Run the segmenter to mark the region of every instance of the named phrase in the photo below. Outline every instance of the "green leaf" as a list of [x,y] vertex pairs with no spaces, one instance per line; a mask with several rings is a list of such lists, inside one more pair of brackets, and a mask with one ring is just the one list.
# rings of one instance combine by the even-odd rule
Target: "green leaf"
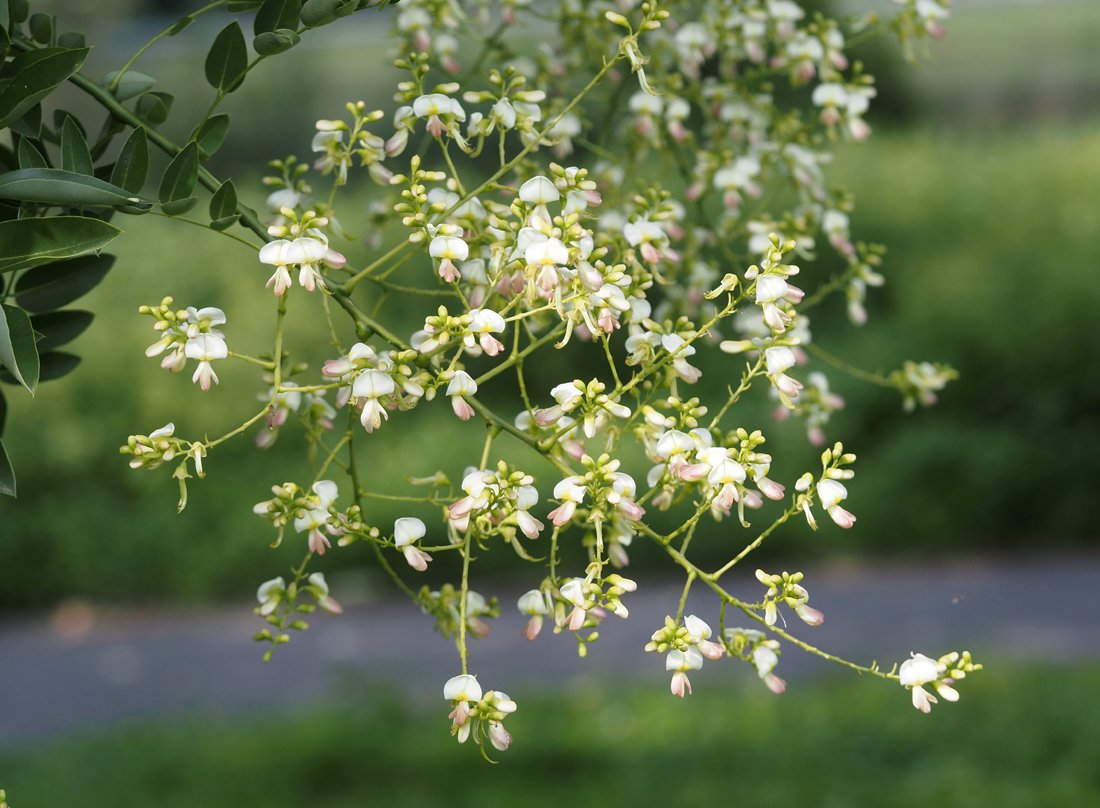
[[226,7],[230,13],[244,13],[256,10],[262,5],[262,0],[228,0]]
[[143,189],[148,172],[149,152],[146,132],[144,127],[137,127],[132,133],[122,147],[111,174],[111,183],[120,187],[131,193],[137,194]]
[[66,352],[52,351],[41,354],[40,382],[51,381],[62,377],[73,371],[82,362],[81,357]]
[[222,94],[230,93],[240,85],[245,75],[248,64],[248,53],[243,33],[238,22],[234,20],[217,35],[207,55],[205,63],[205,73],[208,83]]
[[135,109],[137,115],[145,121],[156,126],[167,120],[174,100],[173,96],[167,93],[154,91],[143,94],[138,100]]
[[31,327],[43,337],[37,343],[37,351],[44,352],[51,351],[66,344],[82,334],[92,323],[94,316],[91,312],[79,310],[52,311],[30,317]]
[[27,218],[0,222],[0,272],[28,269],[35,266],[100,250],[120,233],[119,229],[99,219],[77,216],[56,216],[40,218]]
[[197,181],[199,162],[198,145],[192,140],[173,158],[166,170],[161,182],[158,195],[159,200],[162,204],[175,202],[188,198],[191,194]]
[[0,440],[0,493],[12,497],[16,497],[16,480],[14,471],[3,444],[2,440]]
[[85,175],[93,175],[94,167],[90,152],[85,137],[71,116],[66,116],[61,129],[61,165],[63,170]]
[[225,229],[236,221],[238,215],[237,206],[237,195],[232,180],[226,180],[212,196],[209,207],[209,212],[212,222],[211,226],[217,230]]
[[11,22],[16,24],[24,22],[28,18],[29,12],[29,4],[28,0],[9,0],[8,4]]
[[201,159],[207,159],[215,153],[222,145],[228,132],[230,121],[228,114],[219,114],[213,116],[204,123],[192,135],[191,139],[198,143]]
[[86,46],[86,40],[85,35],[81,32],[66,32],[59,35],[57,39],[58,46],[69,49],[74,49],[81,48]]
[[42,130],[42,109],[40,104],[35,104],[18,120],[11,122],[9,125],[12,130],[22,136],[38,140],[41,138]]
[[35,268],[20,276],[15,288],[16,300],[21,307],[33,312],[51,311],[66,305],[81,297],[100,283],[115,262],[115,255],[100,254],[59,261]]
[[24,137],[20,137],[17,151],[19,166],[22,168],[44,168],[48,165],[44,156],[31,139]]
[[0,436],[2,436],[6,422],[8,409],[6,400],[1,390],[0,393]]
[[[147,75],[133,70],[128,70],[121,78],[113,91],[113,95],[120,101],[125,101],[148,92],[155,86],[157,80]],[[118,71],[113,71],[105,76],[103,82],[104,86],[110,86],[118,75]]]
[[278,29],[273,32],[266,32],[259,35],[253,40],[253,47],[260,56],[270,56],[278,54],[290,49],[300,41],[298,34],[291,29]]
[[44,45],[49,44],[53,38],[54,30],[53,20],[49,15],[41,13],[36,13],[30,16],[28,24],[28,28],[33,39],[37,42]]
[[190,196],[185,198],[162,204],[161,209],[166,215],[173,216],[178,216],[187,212],[193,208],[198,201],[197,196]]
[[0,199],[9,199],[18,201],[78,207],[111,206],[121,205],[140,206],[141,200],[122,188],[94,177],[61,169],[41,168],[27,168],[0,174]]
[[264,33],[273,32],[279,29],[286,29],[295,30],[298,26],[301,7],[301,0],[264,0],[257,13],[254,22],[254,34],[258,36]]
[[34,332],[28,314],[19,307],[0,304],[0,366],[4,367],[17,381],[33,394],[39,380],[39,355],[35,345]]
[[167,34],[169,36],[174,36],[186,29],[195,21],[194,17],[189,15],[182,18],[175,23],[168,29]]
[[300,17],[302,24],[310,28],[317,27],[333,21],[336,17],[336,10],[343,0],[307,0],[301,8]]
[[0,92],[0,128],[8,126],[75,73],[83,63],[90,49],[86,48],[74,49],[45,48],[20,54],[5,66],[5,76],[10,77]]

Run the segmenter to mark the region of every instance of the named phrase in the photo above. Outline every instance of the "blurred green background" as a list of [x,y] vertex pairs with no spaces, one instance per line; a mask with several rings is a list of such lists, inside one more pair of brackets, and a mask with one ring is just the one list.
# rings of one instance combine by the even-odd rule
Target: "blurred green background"
[[[789,531],[765,551],[780,559],[845,554],[925,560],[960,554],[1048,553],[1088,548],[1096,533],[1089,512],[1100,436],[1100,332],[1094,323],[1100,302],[1100,67],[1095,45],[1100,9],[1093,2],[978,3],[958,0],[944,41],[933,43],[929,64],[903,66],[887,42],[861,52],[879,81],[882,102],[870,115],[875,134],[865,145],[838,147],[832,178],[856,192],[855,236],[887,244],[886,287],[870,292],[870,322],[860,330],[842,325],[842,300],[814,317],[830,330],[829,351],[859,366],[889,371],[906,358],[948,361],[961,372],[935,409],[903,415],[898,397],[832,371],[829,378],[848,403],[827,431],[860,455],[849,503],[860,520],[852,530]],[[592,691],[526,701],[511,728],[519,740],[502,766],[487,769],[447,737],[443,720],[364,687],[361,710],[246,721],[219,719],[124,730],[0,754],[0,782],[17,808],[33,805],[206,805],[514,804],[525,801],[590,803],[598,789],[610,805],[748,798],[756,804],[877,805],[1091,804],[1100,793],[1093,765],[1097,731],[1082,705],[1095,705],[1096,667],[1066,670],[997,666],[968,687],[962,704],[921,717],[891,690],[866,682],[820,682],[774,702],[754,690],[698,694],[684,704],[602,682]],[[179,305],[219,305],[227,311],[230,347],[253,354],[264,350],[275,304],[261,289],[266,276],[248,250],[215,236],[149,216],[127,220],[116,269],[82,305],[102,315],[75,346],[85,359],[77,373],[42,388],[33,404],[9,387],[12,425],[5,439],[19,474],[20,499],[0,502],[0,608],[11,614],[73,598],[124,604],[235,601],[298,558],[300,547],[269,550],[270,528],[250,513],[273,482],[310,476],[292,426],[266,454],[244,439],[209,457],[207,481],[193,481],[188,509],[175,514],[176,484],[164,473],[132,472],[115,452],[127,435],[174,421],[181,435],[220,434],[251,414],[255,380],[250,371],[227,367],[218,390],[204,396],[183,377],[168,377],[140,353],[153,334],[136,308],[171,293]],[[259,73],[226,107],[237,120],[215,171],[236,174],[243,197],[258,207],[264,196],[253,175],[257,159],[306,152],[315,117],[334,117],[349,98],[389,103],[364,53],[376,53],[383,26],[375,20],[317,36]],[[382,479],[444,471],[456,479],[469,458],[470,433],[439,403],[402,416],[369,439],[363,457]],[[167,44],[156,74],[184,108],[205,109],[206,93],[187,73],[212,29],[199,27]],[[774,425],[762,400],[755,421],[790,472],[814,457],[798,425]],[[314,347],[313,366],[328,355],[319,318],[292,320],[294,341]],[[123,29],[136,41],[156,29],[135,4]],[[560,380],[553,366],[531,381],[540,392]],[[371,517],[382,525],[401,513],[380,506]],[[116,64],[103,46],[91,72]],[[306,81],[289,105],[279,94]]]

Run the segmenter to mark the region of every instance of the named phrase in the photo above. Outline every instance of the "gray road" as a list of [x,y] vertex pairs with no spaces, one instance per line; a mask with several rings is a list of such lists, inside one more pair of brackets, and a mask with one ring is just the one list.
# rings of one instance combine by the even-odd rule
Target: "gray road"
[[[262,625],[246,604],[210,611],[112,613],[77,606],[38,618],[0,623],[0,744],[18,743],[75,730],[101,728],[136,718],[286,709],[323,702],[338,704],[349,676],[387,682],[413,699],[440,699],[442,682],[459,669],[452,645],[431,632],[431,621],[406,602],[388,599],[351,606],[342,617],[316,616],[311,629],[280,650],[271,664],[263,665],[250,635]],[[863,662],[900,660],[915,650],[934,656],[960,646],[1001,659],[1062,661],[1100,656],[1100,557],[1024,561],[954,560],[941,566],[868,568],[835,564],[806,571],[812,604],[826,612],[826,625],[814,630],[793,621],[794,633],[832,652]],[[601,680],[610,688],[625,677],[667,688],[662,658],[642,652],[643,643],[678,601],[680,582],[639,578],[640,591],[629,597],[630,620],[609,617],[587,659],[578,659],[573,638],[546,632],[531,644],[519,635],[523,620],[512,608],[518,592],[499,593],[504,612],[488,638],[473,645],[472,668],[485,684],[521,697],[525,687],[569,686],[583,679]],[[835,670],[832,665],[791,648],[783,654],[779,672],[794,684]],[[720,686],[724,678],[752,679],[749,669],[726,662],[709,664],[693,679],[697,686]],[[716,601],[697,586],[688,609],[717,625]],[[732,588],[750,598],[760,593],[756,580],[731,576]]]

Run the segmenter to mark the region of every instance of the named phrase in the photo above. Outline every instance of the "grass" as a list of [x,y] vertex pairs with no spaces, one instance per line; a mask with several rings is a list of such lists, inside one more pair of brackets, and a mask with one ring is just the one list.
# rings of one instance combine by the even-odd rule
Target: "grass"
[[0,754],[0,780],[13,807],[122,808],[153,805],[163,808],[247,806],[333,808],[368,805],[545,806],[696,805],[742,801],[755,805],[872,806],[984,806],[1091,805],[1100,800],[1100,775],[1094,765],[1100,730],[1095,720],[1097,666],[1016,668],[996,665],[967,681],[959,704],[937,706],[929,717],[915,712],[898,686],[848,679],[790,688],[782,698],[773,697],[756,683],[704,688],[681,703],[665,693],[606,686],[533,696],[515,693],[521,709],[508,720],[515,742],[493,767],[448,737],[444,703],[432,692],[415,709],[374,688],[351,689],[340,697],[358,706],[265,719],[196,718],[177,723],[139,725]]

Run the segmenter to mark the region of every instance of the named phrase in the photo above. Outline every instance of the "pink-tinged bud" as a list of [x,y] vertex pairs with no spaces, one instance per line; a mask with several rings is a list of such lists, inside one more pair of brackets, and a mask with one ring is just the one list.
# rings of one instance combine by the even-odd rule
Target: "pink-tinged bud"
[[541,630],[544,620],[542,615],[532,615],[525,625],[522,633],[527,640],[532,641],[537,637]]
[[441,260],[438,272],[439,276],[447,283],[455,283],[462,277],[454,263],[448,257]]
[[820,115],[821,121],[828,126],[833,126],[839,121],[839,112],[834,106],[828,106],[823,109]]
[[671,682],[671,691],[673,695],[682,698],[692,693],[691,685],[686,673],[681,671],[676,671],[673,675]]
[[489,635],[491,628],[489,624],[477,617],[468,618],[468,630],[475,638],[483,639]]
[[492,744],[498,751],[506,751],[512,741],[512,737],[499,721],[489,721],[489,737]]
[[758,488],[765,496],[772,500],[782,500],[785,494],[785,486],[770,479],[762,476],[755,481]]
[[426,570],[428,563],[431,559],[431,556],[414,546],[409,545],[401,548],[407,562],[412,569],[422,572]]
[[309,533],[308,540],[308,549],[318,555],[323,555],[326,549],[331,548],[331,544],[328,538],[320,530],[315,528]]
[[543,523],[531,516],[530,513],[524,510],[516,510],[516,516],[517,524],[526,537],[530,539],[536,539],[544,527]]
[[466,724],[470,714],[469,703],[462,699],[447,716],[452,720],[453,724],[460,727]]
[[713,660],[721,659],[725,654],[723,647],[718,643],[708,640],[702,640],[697,646],[700,652],[707,658]]
[[416,50],[430,54],[431,44],[430,36],[427,30],[422,28],[417,30],[414,37],[414,42]]
[[705,463],[696,463],[694,464],[684,464],[675,469],[675,473],[680,479],[689,482],[697,481],[707,476],[711,472],[711,467]]
[[796,305],[801,302],[805,295],[804,290],[789,283],[787,285],[786,291],[783,296],[789,302]]
[[583,625],[586,619],[586,611],[578,606],[574,606],[574,607],[570,614],[568,621],[568,628],[573,631],[579,630]]
[[328,360],[322,365],[322,374],[329,377],[338,378],[348,374],[352,371],[354,366],[349,358],[342,357],[338,359]]
[[786,689],[786,682],[782,679],[772,673],[769,673],[762,677],[765,684],[774,694],[779,695],[783,694]]
[[575,440],[567,440],[562,443],[562,447],[566,453],[573,459],[579,461],[586,453],[583,444]]
[[494,357],[504,350],[504,345],[498,340],[490,334],[480,334],[479,342],[482,348],[487,355]]
[[828,514],[837,525],[842,528],[851,528],[856,521],[856,517],[845,509],[838,505],[833,505],[827,509]]
[[324,263],[328,266],[335,269],[341,269],[346,266],[347,260],[343,254],[335,250],[328,248],[323,259]]
[[824,621],[824,614],[819,610],[804,604],[800,604],[795,607],[795,611],[799,618],[808,625],[816,627],[822,625]]
[[476,414],[471,405],[462,396],[452,396],[452,408],[456,416],[465,421],[469,420]]
[[453,519],[459,519],[469,514],[473,507],[475,502],[474,498],[470,496],[466,496],[457,501],[447,508],[448,518]]
[[560,527],[568,523],[572,518],[576,509],[576,503],[572,501],[566,501],[550,512],[547,516],[555,526]]
[[660,261],[661,256],[659,251],[651,242],[645,242],[640,245],[640,251],[643,259],[650,263],[656,263]]
[[639,521],[644,517],[645,511],[643,507],[630,499],[625,498],[619,501],[618,507],[619,511],[630,520],[635,522]]
[[735,483],[727,483],[722,486],[714,500],[714,504],[721,509],[727,511],[731,509],[734,503],[738,501],[738,493]]
[[343,607],[339,602],[329,596],[325,595],[318,600],[318,605],[330,613],[338,615],[343,613]]
[[461,66],[453,56],[449,55],[446,55],[441,58],[441,63],[444,69],[449,73],[453,75],[456,75],[461,72]]
[[796,66],[795,73],[799,80],[804,81],[808,81],[814,77],[816,72],[815,66],[811,61],[803,60]]

